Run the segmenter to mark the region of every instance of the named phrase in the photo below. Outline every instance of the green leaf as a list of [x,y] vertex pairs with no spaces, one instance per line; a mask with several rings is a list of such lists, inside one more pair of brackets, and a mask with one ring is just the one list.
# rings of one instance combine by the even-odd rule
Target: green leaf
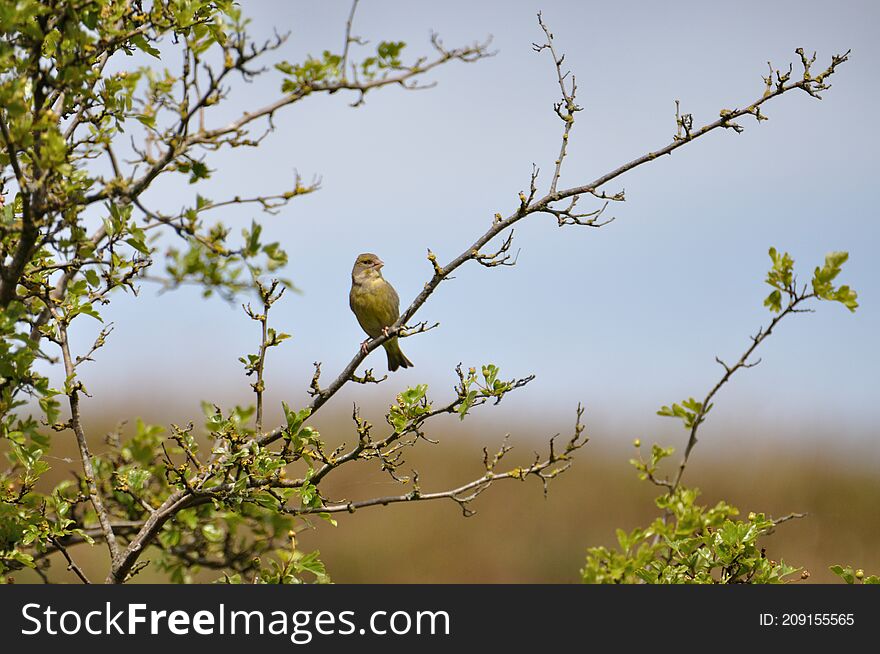
[[842,304],[853,313],[858,308],[857,293],[848,286],[846,285],[841,285],[834,293],[833,299]]
[[137,468],[133,468],[128,470],[125,477],[127,485],[134,490],[139,490],[144,488],[151,476],[151,473],[147,470]]
[[36,566],[33,557],[29,554],[20,551],[16,549],[11,552],[11,555],[6,553],[5,557],[10,558],[15,561],[29,568],[35,568]]
[[782,298],[780,290],[773,290],[767,297],[764,301],[764,306],[769,308],[773,312],[778,314],[781,310]]
[[835,574],[843,579],[848,584],[855,584],[855,572],[852,567],[849,566],[843,567],[839,565],[832,565],[829,569]]
[[311,414],[311,408],[305,408],[297,412],[293,411],[286,402],[282,402],[282,407],[286,422],[287,432],[288,436],[294,436],[298,434],[303,423]]
[[143,238],[131,237],[126,239],[125,238],[125,242],[143,254],[150,255],[151,251],[146,245],[143,240]]
[[330,513],[323,512],[318,514],[319,518],[323,519],[334,527],[337,527],[337,522]]
[[78,306],[75,310],[71,312],[72,315],[83,314],[87,315],[103,323],[103,319],[98,312],[94,308],[91,303],[86,303]]
[[298,567],[303,570],[310,572],[318,576],[322,576],[326,575],[326,568],[318,557],[320,552],[316,551],[302,557],[298,562]]
[[56,28],[50,31],[45,37],[41,47],[42,56],[49,58],[55,55],[58,44],[61,42],[62,36],[59,30]]
[[152,46],[142,34],[135,34],[130,40],[133,45],[144,52],[157,59],[160,59],[161,52]]
[[81,19],[84,25],[91,30],[93,30],[97,27],[99,18],[97,13],[94,11],[85,10],[81,15]]
[[100,279],[97,272],[93,269],[85,269],[83,273],[89,285],[93,288],[97,288],[100,284]]
[[150,128],[155,128],[156,124],[156,118],[155,114],[149,113],[144,113],[142,114],[136,114],[134,117],[140,122],[144,125]]
[[181,538],[181,534],[180,530],[174,527],[167,527],[162,531],[161,531],[158,538],[161,545],[167,549],[177,546],[180,542]]
[[222,542],[225,538],[225,534],[223,530],[213,523],[207,523],[202,526],[201,531],[207,541],[214,543]]

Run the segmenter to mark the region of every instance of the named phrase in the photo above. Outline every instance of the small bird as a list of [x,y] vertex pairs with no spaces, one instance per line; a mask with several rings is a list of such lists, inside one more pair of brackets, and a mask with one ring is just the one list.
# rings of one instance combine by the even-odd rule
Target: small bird
[[[387,334],[387,329],[399,319],[399,296],[392,286],[383,278],[381,271],[384,263],[376,254],[364,253],[358,256],[352,270],[352,284],[349,298],[350,306],[360,325],[370,338],[375,338],[382,334]],[[387,356],[389,372],[401,368],[413,367],[413,363],[404,355],[399,346],[398,339],[394,337],[383,343]],[[361,344],[363,350],[368,339]]]

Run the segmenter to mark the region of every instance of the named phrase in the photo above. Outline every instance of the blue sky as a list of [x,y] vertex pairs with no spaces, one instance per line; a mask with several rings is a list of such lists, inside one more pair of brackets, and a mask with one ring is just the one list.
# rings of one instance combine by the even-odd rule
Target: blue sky
[[[760,97],[768,60],[786,69],[797,47],[818,51],[817,68],[850,47],[853,52],[821,102],[794,91],[766,105],[767,122],[742,121],[746,132],[717,131],[610,184],[609,193],[625,188],[627,201],[609,208],[617,220],[603,229],[561,228],[549,216],[531,216],[516,228],[517,266],[489,270],[470,263],[439,289],[417,315],[442,327],[401,343],[415,366],[378,387],[342,393],[337,402],[346,411],[355,397],[386,403],[405,386],[427,381],[442,399],[454,382],[454,365],[493,362],[509,375],[538,377],[505,403],[506,413],[484,413],[485,424],[515,416],[552,420],[551,432],[566,428],[579,400],[598,424],[633,436],[669,429],[653,412],[663,404],[705,394],[723,372],[713,358],[736,359],[770,314],[762,306],[770,245],[792,252],[804,280],[829,250],[850,251],[842,280],[858,289],[861,307],[853,316],[840,305],[818,305],[816,313],[794,316],[761,348],[762,364],[736,378],[718,402],[716,421],[760,440],[782,431],[834,446],[844,442],[876,456],[880,409],[877,390],[880,272],[876,187],[878,85],[877,5],[869,2],[743,2],[722,10],[700,2],[364,2],[358,8],[354,32],[370,41],[405,40],[413,54],[429,54],[429,32],[435,29],[450,47],[493,36],[497,56],[471,65],[452,63],[426,77],[438,86],[418,93],[391,88],[368,95],[366,104],[353,110],[351,95],[311,97],[276,115],[276,130],[259,150],[211,154],[212,180],[196,188],[160,179],[146,197],[154,207],[170,211],[187,203],[196,191],[217,200],[287,189],[294,172],[323,178],[321,191],[263,219],[268,237],[282,242],[291,256],[286,272],[303,292],[288,295],[272,311],[274,326],[295,336],[272,354],[267,370],[270,403],[304,404],[313,361],[320,360],[328,380],[350,360],[363,336],[347,305],[351,266],[358,252],[375,251],[385,260],[385,274],[407,305],[429,277],[426,247],[448,262],[484,232],[495,212],[511,212],[535,162],[544,189],[559,146],[560,122],[551,109],[559,94],[550,57],[533,53],[531,43],[542,38],[534,15],[540,8],[578,82],[579,112],[560,186],[576,186],[668,142],[675,131],[675,99],[699,126],[716,118],[720,109],[741,106]],[[146,283],[138,300],[119,296],[105,314],[117,327],[95,364],[83,370],[85,383],[104,409],[126,399],[143,379],[153,387],[140,401],[195,414],[199,399],[250,401],[250,390],[236,357],[256,349],[258,333],[240,308],[186,289],[160,295]],[[290,29],[292,36],[277,57],[293,61],[341,46],[349,2],[282,2],[243,3],[257,35]],[[281,78],[270,74],[250,86],[236,85],[227,117],[277,98]],[[236,230],[250,223],[252,210],[236,208],[219,217]],[[83,347],[94,338],[94,325],[83,321],[76,337]],[[384,355],[379,351],[367,363],[384,372]]]

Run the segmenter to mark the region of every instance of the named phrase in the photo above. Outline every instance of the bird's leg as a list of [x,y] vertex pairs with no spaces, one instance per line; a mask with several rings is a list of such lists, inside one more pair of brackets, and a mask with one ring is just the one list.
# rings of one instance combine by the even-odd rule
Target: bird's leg
[[389,335],[389,327],[387,326],[385,327],[383,327],[383,335],[386,337],[390,336]]
[[365,340],[360,344],[360,347],[362,354],[366,355],[368,352],[367,348],[367,344],[368,344],[370,340],[369,338]]

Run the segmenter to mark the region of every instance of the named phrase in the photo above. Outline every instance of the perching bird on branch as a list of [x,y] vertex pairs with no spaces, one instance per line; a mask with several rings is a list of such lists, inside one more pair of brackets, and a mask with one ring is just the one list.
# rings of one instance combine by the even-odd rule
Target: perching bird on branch
[[[352,284],[350,294],[350,306],[360,325],[370,338],[375,338],[384,333],[399,319],[399,297],[395,290],[383,277],[381,271],[384,263],[376,254],[365,253],[358,256],[352,270]],[[399,346],[398,340],[395,336],[382,344],[387,354],[389,371],[394,371],[401,367],[406,368],[413,366],[412,362],[404,355]],[[365,349],[367,341],[363,341],[361,348]]]

